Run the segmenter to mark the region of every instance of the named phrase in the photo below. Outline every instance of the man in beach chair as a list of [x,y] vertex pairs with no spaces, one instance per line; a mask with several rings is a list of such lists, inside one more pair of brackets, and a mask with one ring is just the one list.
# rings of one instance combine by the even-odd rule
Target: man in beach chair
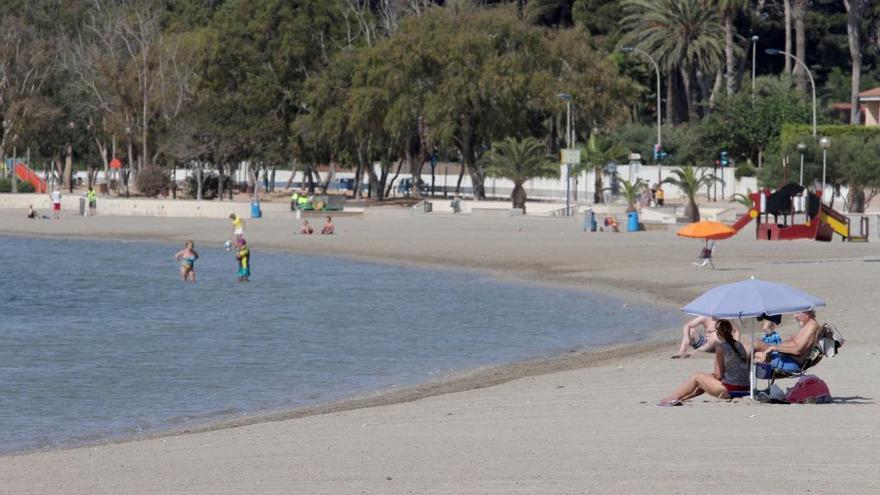
[[756,376],[760,379],[769,380],[768,390],[776,379],[789,377],[802,376],[806,370],[819,363],[824,356],[831,357],[835,356],[845,341],[839,331],[830,324],[821,325],[817,322],[814,309],[793,314],[801,327],[795,335],[779,344],[769,345],[760,341],[755,343]]
[[712,261],[712,257],[714,253],[715,245],[715,241],[710,241],[712,242],[707,242],[706,246],[702,249],[698,258],[699,261],[693,263],[698,269],[703,268],[708,264],[715,270],[714,262]]

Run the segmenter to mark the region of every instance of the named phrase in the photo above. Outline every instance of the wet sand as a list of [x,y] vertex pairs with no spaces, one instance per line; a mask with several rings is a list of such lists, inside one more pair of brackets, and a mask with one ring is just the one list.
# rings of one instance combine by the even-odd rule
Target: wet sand
[[[786,406],[698,399],[680,408],[657,408],[655,402],[693,372],[711,370],[710,356],[671,361],[675,330],[663,340],[591,354],[576,353],[557,360],[511,364],[405,390],[266,417],[250,418],[198,432],[94,447],[0,457],[0,493],[634,493],[819,492],[875,493],[880,485],[877,421],[880,389],[880,349],[874,336],[880,256],[875,244],[754,241],[753,226],[717,247],[716,270],[695,270],[691,264],[701,244],[664,231],[629,234],[584,233],[580,220],[465,216],[411,216],[407,211],[368,211],[364,217],[336,218],[336,236],[295,236],[296,220],[266,219],[248,221],[247,239],[254,249],[272,249],[366,260],[483,270],[500,277],[613,293],[628,301],[680,306],[714,285],[754,276],[791,284],[827,299],[819,319],[834,322],[849,340],[841,355],[819,365],[814,372],[827,381],[837,401],[831,405]],[[208,243],[219,247],[232,230],[229,221],[132,217],[69,217],[59,221],[27,221],[20,212],[0,211],[0,232],[17,234]],[[782,333],[795,329],[788,319]]]

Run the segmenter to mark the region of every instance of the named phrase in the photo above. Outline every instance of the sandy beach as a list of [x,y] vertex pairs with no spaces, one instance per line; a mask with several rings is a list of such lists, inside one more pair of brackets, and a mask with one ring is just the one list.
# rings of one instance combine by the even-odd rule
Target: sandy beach
[[[711,371],[710,356],[671,361],[679,331],[667,329],[653,341],[550,361],[512,364],[381,396],[255,419],[202,431],[121,443],[0,457],[0,493],[329,493],[523,493],[877,493],[880,489],[880,428],[880,349],[875,334],[880,257],[876,243],[757,242],[752,224],[736,237],[718,244],[715,270],[695,270],[691,263],[701,248],[698,241],[678,238],[670,231],[612,234],[583,232],[581,219],[410,214],[407,210],[369,209],[365,215],[336,218],[337,236],[294,236],[299,223],[292,218],[248,220],[246,237],[253,248],[377,261],[486,271],[498,277],[610,293],[626,300],[679,307],[714,285],[755,277],[791,284],[827,300],[818,320],[833,322],[849,340],[839,357],[822,362],[813,372],[827,382],[836,401],[830,405],[770,405],[741,400],[698,399],[677,408],[659,408],[654,404],[694,371]],[[134,217],[66,217],[59,221],[27,221],[22,211],[0,210],[0,232],[7,234],[181,242],[187,239],[220,247],[232,228],[226,220]],[[793,333],[795,323],[787,317],[781,333]]]

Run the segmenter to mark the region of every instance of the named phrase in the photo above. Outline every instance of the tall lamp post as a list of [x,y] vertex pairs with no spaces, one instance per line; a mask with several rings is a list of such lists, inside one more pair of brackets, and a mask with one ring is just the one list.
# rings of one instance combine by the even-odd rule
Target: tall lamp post
[[[560,93],[556,96],[566,102],[566,149],[571,149],[572,145],[571,122],[571,105],[572,95],[565,93]],[[570,171],[571,165],[567,159],[565,164],[566,168],[566,203],[565,216],[570,216],[571,212],[570,209]]]
[[[655,70],[656,80],[656,95],[657,131],[657,142],[658,148],[662,149],[661,120],[662,115],[661,106],[661,77],[659,67],[656,61],[651,55],[644,51],[631,46],[626,46],[621,48],[622,53],[637,53],[646,57],[652,64]],[[661,166],[659,159],[657,162],[658,168],[658,184],[662,183]]]
[[783,50],[769,48],[764,51],[769,55],[776,55],[781,54],[790,57],[803,67],[809,77],[812,91],[812,133],[813,137],[817,137],[816,100],[816,92],[814,79],[811,72],[805,63],[795,56]]
[[823,152],[822,182],[822,198],[823,202],[825,198],[824,195],[826,184],[827,153],[827,151],[831,146],[831,142],[830,138],[826,137],[822,137],[819,142]]
[[804,158],[804,153],[808,146],[802,142],[797,145],[797,149],[800,154],[800,168],[799,181],[799,185],[803,185],[803,180]]
[[752,76],[751,80],[752,98],[753,104],[756,96],[755,90],[756,68],[756,46],[760,36],[754,35],[751,37],[752,59]]

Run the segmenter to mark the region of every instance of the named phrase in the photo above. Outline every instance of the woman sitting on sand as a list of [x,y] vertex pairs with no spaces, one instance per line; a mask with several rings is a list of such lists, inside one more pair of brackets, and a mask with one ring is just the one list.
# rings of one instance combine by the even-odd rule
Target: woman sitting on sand
[[715,331],[718,341],[715,350],[715,369],[712,374],[704,373],[695,373],[672,393],[659,402],[657,406],[674,406],[681,405],[683,401],[696,397],[704,393],[723,399],[730,399],[730,392],[741,391],[748,391],[750,382],[748,354],[742,344],[733,338],[733,327],[730,321],[720,319],[715,326]]

